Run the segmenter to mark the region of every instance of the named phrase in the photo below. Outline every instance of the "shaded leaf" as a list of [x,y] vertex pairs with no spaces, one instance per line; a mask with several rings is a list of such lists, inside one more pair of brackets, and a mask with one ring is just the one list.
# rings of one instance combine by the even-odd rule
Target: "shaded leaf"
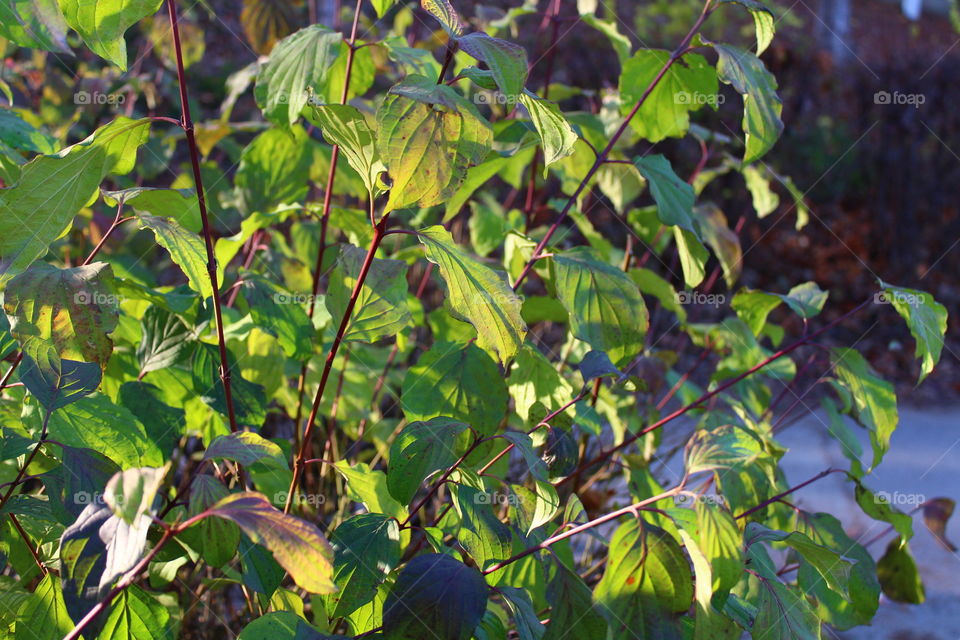
[[463,422],[443,417],[437,417],[425,422],[414,421],[404,427],[390,446],[389,465],[387,475],[387,485],[391,494],[402,504],[409,504],[423,481],[435,472],[449,467],[455,463],[464,451],[463,441],[459,436],[469,430],[469,426]]
[[387,598],[383,612],[383,630],[385,640],[421,640],[426,637],[440,640],[469,640],[483,617],[487,604],[487,585],[479,572],[444,554],[428,554],[415,557],[401,570]]

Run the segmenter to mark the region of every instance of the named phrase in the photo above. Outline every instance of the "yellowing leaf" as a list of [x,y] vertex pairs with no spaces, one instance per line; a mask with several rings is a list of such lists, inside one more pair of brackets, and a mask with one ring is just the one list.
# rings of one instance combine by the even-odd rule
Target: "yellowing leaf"
[[331,579],[332,571],[333,552],[323,535],[315,525],[280,511],[271,505],[263,495],[251,492],[227,495],[204,513],[235,522],[254,543],[261,545],[270,551],[276,560],[291,576],[300,587],[312,593],[330,593],[337,590]]
[[455,244],[450,233],[440,226],[433,226],[419,231],[419,238],[425,249],[426,257],[437,265],[446,284],[449,301],[448,309],[458,317],[471,323],[477,329],[479,346],[504,362],[514,356],[520,349],[527,330],[520,313],[521,303],[518,297],[502,277],[491,269],[465,253]]

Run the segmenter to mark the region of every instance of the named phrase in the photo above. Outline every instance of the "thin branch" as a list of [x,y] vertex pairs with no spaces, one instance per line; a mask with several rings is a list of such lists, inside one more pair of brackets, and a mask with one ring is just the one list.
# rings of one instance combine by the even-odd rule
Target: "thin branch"
[[682,484],[660,494],[614,511],[605,515],[547,538],[546,540],[484,570],[483,574],[488,575],[527,556],[545,549],[558,542],[627,514],[637,515],[637,512],[646,506],[665,498],[675,495],[683,489]]
[[536,247],[530,259],[512,285],[514,290],[518,289],[533,267],[537,259],[568,215],[573,206],[599,169],[604,163],[617,143],[626,131],[632,120],[674,63],[686,53],[687,47],[699,30],[706,19],[710,14],[710,10],[713,0],[706,0],[702,12],[694,25],[655,76],[607,144],[597,157],[592,166],[568,200],[557,218]]
[[[578,469],[588,468],[595,464],[605,460],[615,453],[627,447],[646,434],[659,428],[695,408],[726,390],[765,367],[803,346],[857,312],[872,302],[872,298],[866,300],[853,309],[834,320],[815,332],[778,351],[743,373],[729,380],[685,406],[664,417],[607,450],[600,453],[590,460],[579,465]],[[558,485],[563,485],[577,474],[571,474],[560,481]]]
[[[332,148],[321,217],[321,230],[312,283],[312,294],[308,303],[308,316],[311,320],[314,316],[316,303],[319,293],[320,282],[327,243],[329,219],[337,167],[339,159],[339,145],[334,144]],[[341,94],[341,103],[346,104],[349,94],[356,50],[355,46],[361,9],[362,0],[357,0],[351,30],[345,68],[344,82]],[[300,426],[306,382],[307,362],[302,365],[298,381],[298,398],[294,421],[295,443],[299,446],[300,432]]]
[[762,509],[771,504],[780,500],[784,497],[808,485],[834,473],[846,473],[843,469],[833,468],[829,468],[819,473],[811,478],[768,499],[740,514],[735,517],[735,519],[745,518],[753,513]]
[[297,455],[294,461],[293,474],[284,509],[285,514],[289,512],[303,469],[304,461],[309,448],[317,415],[323,395],[332,367],[366,278],[373,263],[375,254],[384,236],[385,229],[389,219],[389,212],[380,221],[374,228],[374,232],[369,249],[362,265],[336,334],[326,358],[320,381],[306,425]]
[[232,396],[231,376],[225,339],[219,294],[215,249],[207,210],[200,166],[200,155],[191,118],[176,6],[176,0],[167,0],[168,11],[175,49],[182,118],[181,125],[185,132],[189,149],[198,201],[207,258],[207,271],[213,292],[212,299],[217,333],[220,358],[220,376],[224,389],[225,400],[231,431],[238,431]]

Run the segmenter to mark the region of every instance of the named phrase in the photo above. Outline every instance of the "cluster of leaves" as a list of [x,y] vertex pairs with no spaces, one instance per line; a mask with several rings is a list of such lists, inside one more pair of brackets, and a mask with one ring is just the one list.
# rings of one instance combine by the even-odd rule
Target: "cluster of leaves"
[[[168,3],[169,27],[156,15],[161,0],[0,0],[0,35],[16,45],[64,55],[80,44],[123,71],[128,64],[124,32],[138,23],[178,86],[182,117],[116,117],[69,147],[62,109],[13,108],[22,83],[0,84],[12,107],[0,108],[0,254],[2,382],[0,460],[0,631],[13,638],[171,638],[198,623],[200,601],[242,638],[506,639],[682,637],[819,637],[823,623],[842,630],[871,622],[880,594],[915,603],[924,596],[908,547],[912,518],[874,496],[865,483],[886,452],[897,421],[896,396],[855,348],[825,348],[816,341],[846,316],[790,341],[778,318],[816,322],[829,296],[811,281],[782,293],[737,288],[743,251],[721,208],[701,196],[718,175],[741,173],[760,218],[776,210],[783,190],[793,199],[800,227],[807,214],[799,190],[760,161],[783,130],[776,81],[758,57],[773,38],[773,15],[755,0],[738,0],[756,24],[754,51],[700,37],[702,23],[733,0],[710,0],[676,51],[638,49],[589,1],[578,2],[579,21],[605,35],[622,63],[619,85],[594,112],[564,111],[547,94],[576,102],[578,89],[549,83],[539,95],[528,89],[528,53],[505,37],[537,9],[535,1],[467,26],[449,0],[422,0],[421,8],[387,0],[357,1],[350,35],[316,24],[297,30],[286,3],[246,1],[242,18],[252,46],[266,57],[231,76],[220,119],[191,123],[185,68],[203,57],[202,31]],[[850,465],[845,473],[865,514],[891,525],[897,536],[879,563],[828,513],[807,513],[783,500],[793,492],[779,467],[777,403],[799,376],[795,359],[803,353],[832,388],[823,405]],[[914,336],[922,381],[940,359],[947,312],[925,292],[878,284]],[[715,103],[722,83],[743,98],[742,140],[691,123],[691,116]],[[698,141],[705,154],[687,181],[664,155],[630,153],[669,138]],[[694,323],[684,300],[710,293],[721,273],[731,300],[718,320]],[[671,457],[661,426],[683,435],[683,477],[666,489],[652,473],[658,460]],[[661,347],[654,328],[676,335],[714,369],[701,387],[681,354]],[[586,214],[601,201],[632,234],[625,245],[598,232]],[[156,164],[184,143],[190,161],[167,187]],[[416,47],[404,35],[414,19],[429,16],[442,27]],[[251,91],[264,120],[232,123],[235,103]],[[868,431],[873,454],[868,461],[844,413]],[[90,215],[107,207],[117,215],[104,232]],[[953,503],[939,499],[932,520],[948,518]],[[559,3],[552,3],[546,21],[559,24]],[[526,190],[527,206],[511,205]]]

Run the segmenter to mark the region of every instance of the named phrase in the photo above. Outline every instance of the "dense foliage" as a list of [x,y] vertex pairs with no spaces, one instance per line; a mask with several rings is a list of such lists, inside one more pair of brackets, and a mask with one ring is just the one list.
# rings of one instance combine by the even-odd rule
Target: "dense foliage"
[[[897,601],[922,602],[924,592],[909,551],[913,520],[868,487],[897,425],[896,395],[856,349],[824,346],[830,331],[869,304],[885,304],[910,327],[923,380],[940,360],[947,311],[928,294],[878,281],[876,296],[823,321],[829,294],[810,281],[778,293],[737,287],[744,252],[721,207],[701,195],[720,175],[740,174],[761,219],[790,198],[799,229],[809,216],[801,191],[762,160],[783,131],[777,84],[759,57],[774,38],[774,15],[756,0],[708,0],[674,50],[635,49],[611,16],[580,0],[578,21],[603,37],[622,65],[618,88],[598,97],[547,80],[537,94],[528,84],[531,65],[552,65],[565,23],[557,0],[541,11],[534,2],[466,24],[449,0],[355,2],[344,32],[316,24],[293,31],[296,6],[259,0],[244,2],[242,25],[260,61],[229,76],[221,117],[192,123],[189,71],[205,58],[201,27],[166,0],[0,0],[0,34],[22,73],[0,83],[9,106],[0,107],[0,356],[4,357],[0,427],[0,636],[23,639],[220,637],[228,630],[245,640],[344,637],[457,640],[596,638],[815,638],[825,623],[841,630],[871,622],[881,591]],[[783,401],[802,404],[801,371],[818,371],[826,431],[839,441],[850,463],[790,487],[780,467]],[[880,563],[828,513],[808,513],[787,500],[794,491],[833,473],[844,474],[865,514],[890,526],[895,535]],[[756,42],[712,42],[700,30],[715,12],[754,21]],[[743,123],[726,123],[723,133],[693,123],[729,95],[743,101]],[[541,18],[548,42],[536,60],[510,36]],[[699,150],[694,167],[650,149],[669,138]],[[619,233],[594,227],[589,214],[599,204],[616,215]],[[262,119],[235,123],[233,108],[252,94]],[[71,75],[83,82],[69,105],[55,91]],[[129,64],[154,80],[112,85]],[[846,415],[868,432],[872,450],[864,453]],[[948,518],[953,504],[940,499],[930,519]],[[596,108],[566,112],[547,98]],[[134,62],[124,35],[143,43]],[[411,26],[432,20],[421,42]],[[28,71],[49,76],[40,92]],[[680,474],[661,464],[682,455]],[[180,104],[178,118],[159,110]]]

